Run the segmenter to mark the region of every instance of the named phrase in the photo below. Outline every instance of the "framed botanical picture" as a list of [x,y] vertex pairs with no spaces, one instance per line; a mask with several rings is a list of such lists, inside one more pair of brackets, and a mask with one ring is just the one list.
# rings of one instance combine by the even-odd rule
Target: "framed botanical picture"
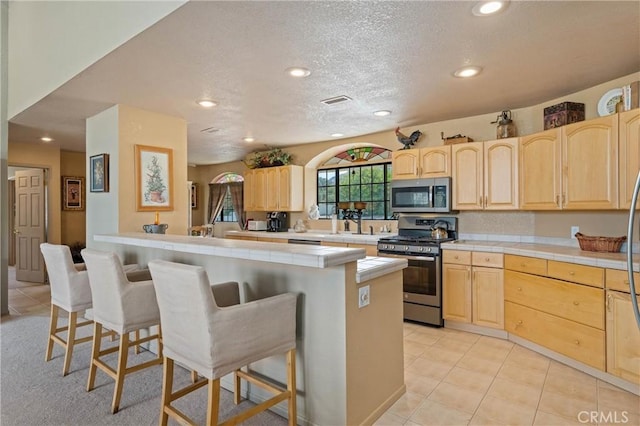
[[90,177],[90,192],[109,192],[109,155],[105,153],[90,157],[90,165],[89,169]]
[[191,187],[191,207],[193,208],[197,208],[197,197],[197,186],[196,184],[192,184]]
[[63,200],[62,209],[68,211],[81,211],[85,210],[84,177],[78,177],[62,176],[62,190]]
[[137,206],[137,211],[169,211],[173,210],[173,172],[172,149],[152,146],[135,145],[136,204]]

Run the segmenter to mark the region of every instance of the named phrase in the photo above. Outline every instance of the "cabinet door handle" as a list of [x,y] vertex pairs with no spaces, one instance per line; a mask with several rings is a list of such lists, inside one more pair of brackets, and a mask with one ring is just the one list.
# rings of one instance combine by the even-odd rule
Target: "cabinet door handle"
[[559,208],[560,206],[560,204],[559,195],[556,195],[556,204]]
[[485,260],[486,262],[490,262],[490,258],[488,257],[486,257]]
[[521,263],[521,265],[519,265],[523,268],[526,268],[527,265],[525,263]]
[[610,294],[607,295],[606,308],[608,312],[611,312],[611,303],[612,295]]
[[579,301],[573,301],[573,305],[578,306],[579,305]]
[[454,255],[454,259],[458,260],[459,258],[460,257],[456,255],[455,257]]
[[563,207],[566,206],[566,202],[565,195],[563,192],[562,197],[562,205]]
[[627,285],[629,285],[630,281],[629,283],[629,280],[624,280],[623,283]]
[[484,207],[483,202],[483,198],[481,195],[479,198],[479,203],[480,207]]
[[520,326],[524,323],[523,322],[522,320],[518,320],[516,324],[516,327]]
[[488,196],[485,195],[484,198],[484,207],[487,207],[488,203]]
[[575,344],[579,346],[580,344],[580,340],[577,340],[577,338],[574,342]]
[[522,288],[520,287],[517,288],[518,291],[522,291]]
[[571,276],[575,275],[575,272],[574,271],[569,271],[569,275],[573,275]]

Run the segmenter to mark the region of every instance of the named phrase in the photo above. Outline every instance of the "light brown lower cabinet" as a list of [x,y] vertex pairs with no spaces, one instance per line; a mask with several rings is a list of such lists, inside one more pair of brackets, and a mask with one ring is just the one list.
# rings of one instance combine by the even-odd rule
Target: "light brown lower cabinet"
[[505,330],[516,335],[603,371],[605,370],[605,331],[601,330],[543,312],[529,307],[506,301],[505,306]]
[[607,372],[636,384],[640,384],[640,331],[635,321],[630,294],[608,290],[607,295],[606,324],[607,348]]
[[505,255],[506,268],[505,273],[505,330],[530,341],[605,372],[605,329],[604,288],[604,273],[604,269],[540,259],[530,259],[520,256]]
[[476,324],[482,326],[500,329],[504,329],[504,301],[503,254],[493,253],[458,251],[445,250],[443,254],[443,318],[449,320]]
[[228,235],[224,237],[227,239],[245,240],[248,241],[256,241],[259,239],[255,236],[237,235]]
[[357,248],[361,248],[365,249],[366,256],[377,256],[377,245],[364,244],[350,243],[330,242],[322,241],[320,245],[339,247]]

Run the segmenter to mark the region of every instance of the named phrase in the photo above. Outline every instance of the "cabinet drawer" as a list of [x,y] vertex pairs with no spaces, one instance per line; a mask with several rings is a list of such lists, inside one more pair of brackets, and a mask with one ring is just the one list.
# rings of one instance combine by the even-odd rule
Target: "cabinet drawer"
[[459,264],[464,265],[471,265],[471,251],[444,250],[443,253],[443,257],[442,259],[443,263]]
[[505,300],[513,302],[564,318],[604,330],[605,317],[604,306],[604,290],[543,277],[506,270],[505,275]]
[[502,253],[478,252],[472,252],[472,266],[480,266],[491,267],[502,268],[504,264],[504,257]]
[[505,302],[505,329],[509,332],[593,367],[605,371],[605,335],[603,331],[510,302]]
[[[606,288],[608,289],[626,292],[626,293],[630,293],[628,274],[626,270],[606,269]],[[640,273],[634,272],[636,294],[640,294]]]
[[505,269],[507,269],[539,275],[547,275],[547,260],[543,259],[513,255],[505,255],[504,258]]
[[563,280],[575,282],[591,286],[603,288],[604,286],[604,269],[602,268],[555,261],[550,260],[548,263],[548,271],[547,275],[551,277]]

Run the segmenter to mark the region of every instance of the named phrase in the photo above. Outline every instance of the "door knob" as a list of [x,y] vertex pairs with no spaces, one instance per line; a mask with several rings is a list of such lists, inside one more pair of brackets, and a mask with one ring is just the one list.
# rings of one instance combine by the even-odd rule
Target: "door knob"
[[21,234],[19,233],[21,232],[16,229],[14,229],[13,232],[15,234]]

